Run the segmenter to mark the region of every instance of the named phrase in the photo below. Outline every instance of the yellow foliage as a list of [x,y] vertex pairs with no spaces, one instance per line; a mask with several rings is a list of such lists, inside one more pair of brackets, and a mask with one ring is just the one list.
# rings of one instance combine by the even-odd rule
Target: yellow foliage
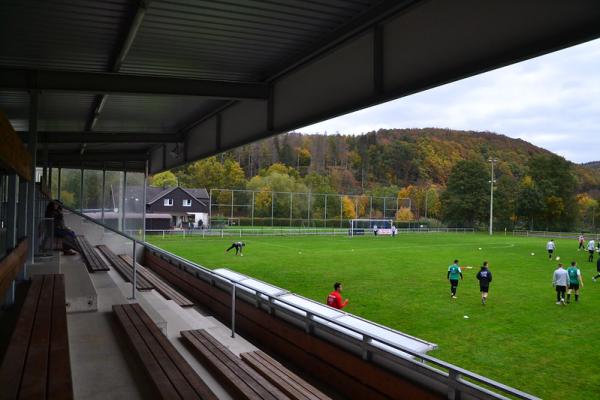
[[409,208],[405,207],[400,207],[396,214],[396,220],[405,222],[408,221],[413,221],[414,217],[412,212]]
[[343,213],[343,217],[347,219],[352,219],[356,218],[356,214],[354,202],[347,196],[343,196],[342,201]]
[[525,176],[522,180],[521,184],[522,184],[523,187],[530,188],[534,186],[534,182],[531,176]]

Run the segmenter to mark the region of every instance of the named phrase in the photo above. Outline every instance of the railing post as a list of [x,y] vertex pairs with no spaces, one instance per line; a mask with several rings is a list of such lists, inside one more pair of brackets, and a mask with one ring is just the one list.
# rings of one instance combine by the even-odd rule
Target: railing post
[[447,396],[449,400],[461,400],[461,393],[458,387],[460,377],[460,373],[454,370],[450,369],[448,373],[448,391]]
[[371,341],[372,343],[372,338],[364,334],[363,333],[362,348],[362,356],[363,360],[368,361],[370,360],[371,356],[370,350],[369,349]]
[[136,292],[137,278],[136,257],[136,242],[134,239],[133,244],[132,264],[133,270],[132,291],[132,299],[136,299]]
[[27,212],[27,235],[29,242],[27,261],[30,265],[34,263],[35,241],[37,231],[35,228],[35,218],[36,206],[35,199],[36,183],[37,147],[38,108],[39,104],[38,92],[34,90],[30,94],[29,120],[28,144],[27,148],[31,156],[31,180],[28,185]]
[[231,309],[231,337],[235,339],[235,316],[236,296],[236,286],[235,282],[232,282],[232,288]]
[[313,314],[309,312],[307,312],[306,315],[306,321],[305,332],[308,334],[312,334],[314,329],[313,318]]

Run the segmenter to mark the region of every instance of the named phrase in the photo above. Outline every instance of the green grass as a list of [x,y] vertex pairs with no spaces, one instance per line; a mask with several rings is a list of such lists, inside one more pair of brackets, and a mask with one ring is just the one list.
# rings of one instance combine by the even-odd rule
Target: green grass
[[[323,303],[334,281],[341,281],[344,285],[343,296],[351,299],[346,311],[438,344],[439,348],[431,355],[543,398],[556,399],[568,396],[573,399],[599,398],[600,284],[591,281],[596,265],[587,262],[587,252],[576,252],[576,240],[557,240],[557,253],[565,264],[575,259],[581,268],[584,281],[580,303],[563,307],[555,304],[555,293],[550,283],[557,262],[548,260],[545,250],[546,239],[474,234],[431,234],[403,234],[397,237],[245,237],[244,258],[223,253],[233,239],[171,238],[149,237],[150,242],[211,269],[225,267],[287,289]],[[483,260],[488,260],[494,277],[487,306],[481,306],[478,286],[475,276]],[[446,276],[447,266],[457,257],[462,266],[473,266],[472,270],[463,268],[464,280],[459,284],[457,300],[451,300]]]

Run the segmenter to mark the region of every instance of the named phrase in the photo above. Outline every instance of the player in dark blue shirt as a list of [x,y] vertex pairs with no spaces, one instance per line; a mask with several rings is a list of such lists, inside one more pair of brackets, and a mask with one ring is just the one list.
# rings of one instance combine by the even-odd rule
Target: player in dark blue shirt
[[236,255],[238,255],[243,256],[242,251],[245,244],[244,242],[235,242],[225,251],[227,252],[230,250],[235,248],[236,252],[235,256]]
[[488,267],[488,262],[484,261],[482,266],[479,272],[477,273],[476,278],[479,280],[481,296],[481,301],[484,306],[486,303],[489,290],[489,285],[492,281],[492,274]]

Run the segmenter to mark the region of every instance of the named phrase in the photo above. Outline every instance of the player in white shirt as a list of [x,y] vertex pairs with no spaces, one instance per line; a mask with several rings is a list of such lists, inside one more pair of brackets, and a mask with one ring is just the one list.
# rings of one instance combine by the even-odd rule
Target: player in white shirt
[[578,239],[578,245],[579,243],[578,250],[579,251],[584,248],[584,243],[585,239],[583,235],[584,234],[581,234]]
[[589,255],[588,258],[588,262],[593,262],[594,255],[595,249],[595,242],[592,238],[588,243],[588,251]]
[[565,294],[569,280],[567,271],[563,268],[563,264],[559,264],[553,275],[553,286],[555,287],[557,295],[557,299],[556,304],[560,304],[565,305]]
[[547,242],[546,248],[548,252],[549,256],[549,260],[552,259],[553,253],[555,249],[555,244],[552,238],[549,242]]

